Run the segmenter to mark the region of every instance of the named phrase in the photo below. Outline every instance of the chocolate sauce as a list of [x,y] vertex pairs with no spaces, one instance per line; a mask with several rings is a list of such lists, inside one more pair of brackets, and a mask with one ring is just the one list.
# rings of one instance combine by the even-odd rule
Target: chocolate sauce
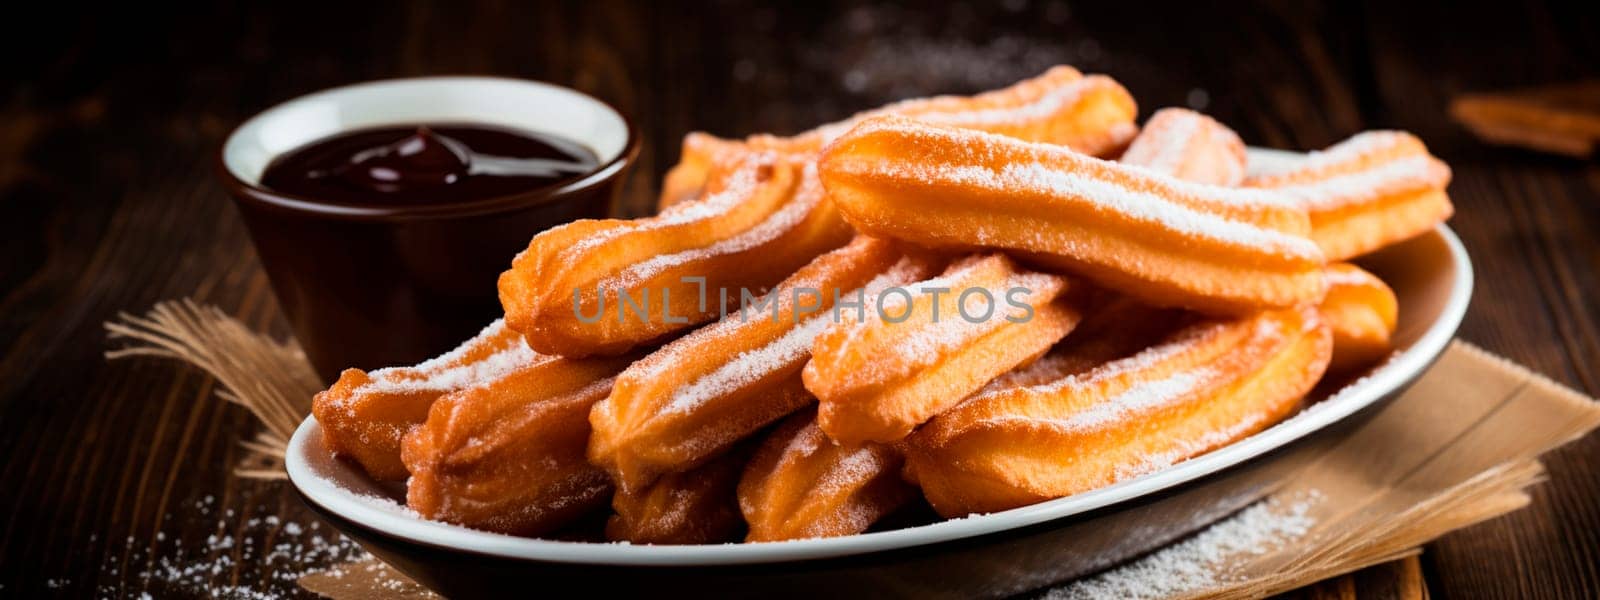
[[328,203],[407,205],[466,202],[527,192],[571,180],[596,170],[600,163],[594,153],[576,142],[546,134],[469,124],[392,126],[351,131],[320,140],[284,154],[272,162],[262,175],[261,184],[268,189]]

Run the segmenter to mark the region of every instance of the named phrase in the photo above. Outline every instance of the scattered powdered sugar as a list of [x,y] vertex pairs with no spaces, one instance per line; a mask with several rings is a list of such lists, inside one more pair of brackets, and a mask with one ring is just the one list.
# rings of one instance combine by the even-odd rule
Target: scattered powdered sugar
[[[1141,463],[1124,467],[1119,473],[1119,478],[1128,478],[1148,474],[1176,464],[1186,457],[1193,456],[1203,449],[1216,447],[1228,440],[1239,440],[1241,432],[1253,429],[1261,423],[1264,415],[1256,414],[1232,424],[1229,428],[1213,431],[1198,439],[1189,440],[1170,451],[1144,457]],[[1367,374],[1347,383],[1337,391],[1325,398],[1311,403],[1293,415],[1257,433],[1263,435],[1275,430],[1293,427],[1328,410],[1345,409],[1350,398],[1363,394],[1371,393],[1370,383],[1374,375],[1382,371],[1400,355],[1396,352],[1383,362],[1372,367]]]
[[403,502],[389,497],[370,494],[347,488],[342,488],[349,499],[355,500],[372,508],[405,516],[410,518],[423,519],[420,514]]
[[1304,537],[1317,524],[1310,512],[1322,499],[1321,494],[1313,492],[1290,504],[1274,498],[1255,504],[1187,539],[1120,567],[1046,592],[1043,597],[1051,600],[1156,599],[1196,593],[1232,580],[1239,564],[1253,556],[1258,556]]
[[[882,295],[884,291],[892,287],[898,287],[913,283],[921,269],[918,265],[918,261],[911,258],[901,258],[894,266],[870,280],[861,290],[861,295],[864,304],[871,299],[875,299]],[[842,315],[849,315],[852,313],[842,313]]]
[[[351,562],[362,561],[358,567],[372,570],[377,584],[394,590],[412,583],[387,577],[388,569],[374,559],[353,540],[337,532],[324,529],[318,521],[303,523],[273,515],[244,518],[230,508],[216,524],[216,531],[198,544],[184,545],[184,539],[158,531],[151,542],[144,545],[130,535],[122,552],[110,552],[102,571],[115,577],[125,567],[130,578],[117,585],[102,585],[98,591],[105,597],[200,596],[257,600],[300,597],[304,594],[295,583],[303,576],[319,572],[341,578]],[[198,500],[182,512],[190,518],[211,518],[214,498]]]

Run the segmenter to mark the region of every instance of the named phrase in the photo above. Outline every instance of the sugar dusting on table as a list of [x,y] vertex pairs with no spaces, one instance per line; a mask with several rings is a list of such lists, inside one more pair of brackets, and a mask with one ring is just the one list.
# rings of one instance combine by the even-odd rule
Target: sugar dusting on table
[[1089,578],[1076,581],[1048,591],[1043,597],[1051,600],[1156,599],[1196,593],[1230,580],[1232,570],[1243,560],[1264,554],[1305,536],[1316,523],[1309,513],[1322,497],[1314,492],[1292,502],[1269,499],[1251,506],[1188,539],[1162,549],[1133,562]]
[[304,522],[273,515],[247,517],[234,508],[221,508],[216,497],[208,496],[180,506],[177,514],[187,519],[216,519],[215,531],[197,544],[159,530],[147,541],[130,535],[122,545],[125,552],[110,552],[103,570],[112,575],[125,568],[132,577],[121,586],[100,586],[98,594],[107,597],[207,596],[217,598],[267,599],[303,597],[297,583],[301,577],[314,574],[335,578],[360,575],[366,583],[394,592],[415,590],[417,584],[397,576],[351,539],[314,521]]

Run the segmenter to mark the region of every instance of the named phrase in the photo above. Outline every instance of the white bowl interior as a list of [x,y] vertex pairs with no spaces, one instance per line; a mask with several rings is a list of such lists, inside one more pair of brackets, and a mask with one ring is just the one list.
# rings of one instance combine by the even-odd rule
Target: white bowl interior
[[[1386,280],[1396,291],[1401,308],[1395,356],[1355,382],[1282,423],[1229,446],[1146,475],[1097,490],[1011,510],[902,529],[833,538],[760,543],[695,546],[657,546],[555,541],[514,537],[425,520],[404,507],[397,492],[374,483],[357,468],[334,458],[323,445],[319,425],[308,417],[290,441],[286,461],[290,479],[312,502],[349,520],[410,541],[506,557],[572,563],[681,566],[760,563],[832,557],[894,549],[982,535],[1057,519],[1111,505],[1182,484],[1254,458],[1337,422],[1383,398],[1419,375],[1446,347],[1464,315],[1473,285],[1472,268],[1462,245],[1443,224],[1430,233],[1364,258],[1361,263]],[[1286,160],[1286,152],[1252,152],[1252,162],[1261,154],[1271,160]]]
[[347,131],[386,125],[425,123],[480,123],[554,135],[586,145],[605,164],[617,158],[626,148],[629,134],[626,120],[608,105],[592,97],[564,87],[532,81],[486,77],[427,77],[355,84],[296,98],[267,110],[245,122],[225,141],[221,158],[228,169],[242,182],[256,186],[269,163],[277,156],[317,140]]

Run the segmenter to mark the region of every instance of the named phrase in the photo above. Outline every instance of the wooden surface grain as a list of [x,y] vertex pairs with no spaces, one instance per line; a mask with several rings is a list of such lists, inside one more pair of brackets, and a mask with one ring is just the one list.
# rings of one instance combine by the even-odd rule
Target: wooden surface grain
[[[274,103],[322,88],[376,78],[452,73],[494,74],[559,82],[609,100],[634,117],[645,142],[621,208],[643,215],[683,133],[698,128],[725,135],[793,131],[903,96],[997,87],[1060,62],[1115,76],[1134,92],[1145,113],[1165,105],[1188,105],[1210,112],[1256,145],[1313,150],[1364,128],[1413,130],[1454,167],[1455,228],[1472,254],[1480,282],[1460,335],[1592,395],[1600,392],[1600,234],[1600,171],[1595,164],[1484,146],[1446,118],[1444,107],[1458,93],[1600,76],[1600,12],[1594,3],[1430,7],[1383,2],[1237,4],[1225,10],[1202,7],[1097,6],[1024,0],[927,8],[826,2],[786,8],[734,1],[696,5],[599,2],[453,4],[405,2],[357,7],[325,3],[170,7],[139,3],[97,9],[36,3],[9,20],[0,114],[0,482],[0,597],[190,595],[205,585],[292,589],[277,578],[286,567],[243,559],[242,546],[207,551],[207,536],[230,535],[267,547],[290,538],[275,528],[246,528],[249,519],[312,522],[285,485],[241,480],[229,475],[251,418],[213,398],[214,382],[199,373],[150,359],[106,363],[101,323],[121,311],[141,311],[160,300],[192,295],[280,336],[286,331],[238,217],[212,173],[213,154],[231,126]],[[1600,587],[1600,438],[1593,435],[1548,456],[1551,482],[1536,489],[1531,508],[1439,539],[1418,558],[1373,568],[1294,593],[1309,598],[1589,597]],[[201,587],[168,584],[146,575],[178,556],[237,559],[195,577]]]

